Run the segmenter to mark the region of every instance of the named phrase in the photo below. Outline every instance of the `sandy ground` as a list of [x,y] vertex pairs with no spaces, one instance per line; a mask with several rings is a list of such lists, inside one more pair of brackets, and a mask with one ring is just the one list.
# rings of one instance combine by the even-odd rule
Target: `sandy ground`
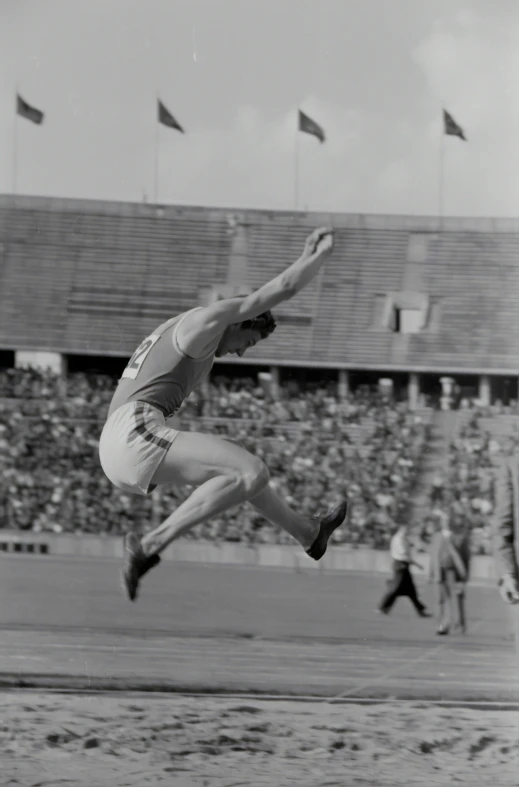
[[205,785],[212,787],[318,785],[388,785],[508,785],[519,785],[519,714],[513,711],[434,707],[424,703],[361,705],[290,701],[244,700],[174,695],[161,699],[31,693],[2,694],[0,718],[1,786],[29,787],[63,785],[90,787],[163,784],[178,787]]

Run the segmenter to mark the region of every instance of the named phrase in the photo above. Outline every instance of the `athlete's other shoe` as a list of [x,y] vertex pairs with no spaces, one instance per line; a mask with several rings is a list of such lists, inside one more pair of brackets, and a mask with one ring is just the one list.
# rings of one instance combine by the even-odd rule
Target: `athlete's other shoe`
[[317,537],[309,549],[306,551],[308,555],[317,561],[325,554],[330,536],[337,528],[343,524],[346,519],[348,507],[348,500],[343,500],[326,515],[320,521],[320,529]]
[[121,578],[122,586],[126,591],[130,600],[133,601],[137,598],[137,593],[140,579],[152,568],[156,566],[160,561],[160,556],[156,554],[148,556],[146,556],[142,548],[139,536],[135,533],[128,533],[124,539],[124,564],[121,573]]

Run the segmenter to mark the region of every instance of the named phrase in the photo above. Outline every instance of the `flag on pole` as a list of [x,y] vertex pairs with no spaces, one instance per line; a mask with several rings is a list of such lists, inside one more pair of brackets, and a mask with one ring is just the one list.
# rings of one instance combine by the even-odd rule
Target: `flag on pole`
[[158,100],[158,122],[170,128],[177,130],[182,133],[185,133],[184,130],[178,122],[160,100]]
[[38,125],[42,124],[44,117],[44,113],[33,107],[23,100],[18,93],[16,97],[17,103],[17,114]]
[[322,127],[312,119],[300,110],[299,111],[299,131],[313,135],[318,138],[322,144],[325,140],[325,133]]
[[444,132],[446,135],[457,136],[462,140],[467,141],[466,137],[463,130],[456,122],[450,114],[445,110],[443,110],[444,126]]

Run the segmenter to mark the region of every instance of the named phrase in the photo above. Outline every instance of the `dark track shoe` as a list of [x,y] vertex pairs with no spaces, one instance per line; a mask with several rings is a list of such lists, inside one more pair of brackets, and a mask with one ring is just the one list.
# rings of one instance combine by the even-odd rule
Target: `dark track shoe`
[[347,516],[348,504],[347,500],[344,500],[335,507],[325,516],[320,521],[320,527],[318,535],[311,547],[306,551],[309,556],[317,561],[325,554],[330,536],[337,528],[343,524]]
[[140,579],[152,568],[160,562],[160,558],[157,554],[146,556],[143,551],[139,536],[133,532],[125,536],[124,541],[124,565],[121,574],[121,583],[131,601],[136,599]]

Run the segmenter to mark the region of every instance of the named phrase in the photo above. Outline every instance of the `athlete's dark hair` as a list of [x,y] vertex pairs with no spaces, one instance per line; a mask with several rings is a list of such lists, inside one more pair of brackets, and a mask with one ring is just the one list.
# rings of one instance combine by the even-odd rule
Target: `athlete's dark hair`
[[241,324],[241,329],[249,329],[258,330],[261,335],[261,340],[266,338],[276,329],[276,322],[270,310],[252,319],[243,321]]

